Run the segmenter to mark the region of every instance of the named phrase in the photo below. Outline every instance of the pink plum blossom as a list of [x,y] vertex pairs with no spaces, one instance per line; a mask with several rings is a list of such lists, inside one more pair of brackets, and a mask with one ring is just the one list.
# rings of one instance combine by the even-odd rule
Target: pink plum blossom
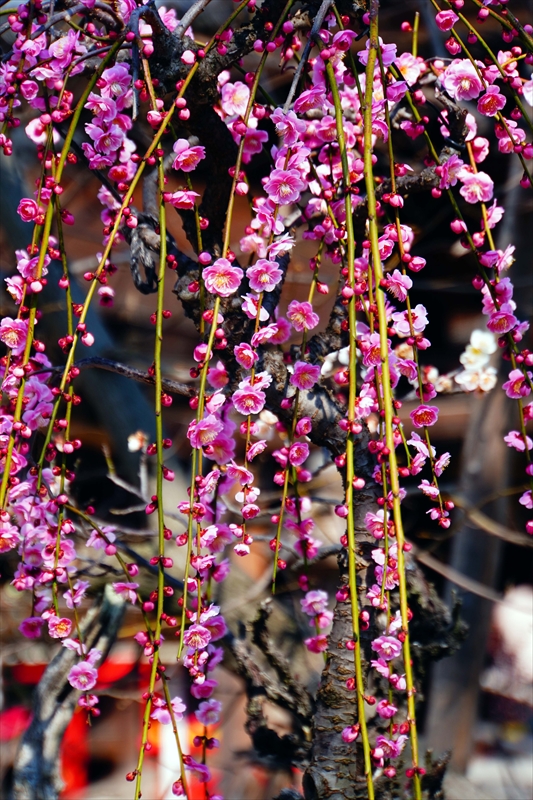
[[241,282],[243,275],[243,270],[238,267],[233,267],[227,258],[219,258],[211,265],[203,269],[202,276],[204,280],[207,291],[222,297],[227,297],[234,293],[238,288]]
[[508,446],[513,448],[520,452],[525,452],[527,446],[528,451],[533,448],[533,443],[532,439],[528,436],[524,437],[520,432],[513,430],[508,433],[504,438],[503,436],[504,440]]
[[68,675],[68,681],[72,687],[80,691],[88,691],[96,685],[98,674],[97,670],[87,661],[84,661],[73,666]]
[[320,377],[320,366],[307,363],[308,362],[297,361],[294,366],[293,372],[290,378],[290,384],[295,386],[298,390],[308,391],[316,384]]
[[397,758],[401,753],[408,737],[402,734],[394,740],[381,735],[376,736],[376,748],[374,752],[375,754],[378,749],[382,754],[381,758]]
[[0,524],[0,553],[4,553],[15,548],[20,543],[20,534],[18,528],[7,521],[2,521]]
[[299,466],[304,463],[307,459],[309,454],[309,445],[304,442],[297,442],[290,446],[288,458],[290,463],[293,466]]
[[301,193],[305,188],[306,183],[302,180],[300,172],[296,169],[283,170],[274,168],[264,186],[270,200],[277,205],[285,205],[296,202],[299,198]]
[[420,428],[433,425],[437,422],[439,409],[438,407],[423,405],[423,404],[409,413],[415,427]]
[[506,97],[500,93],[499,87],[495,85],[487,86],[486,92],[483,96],[479,98],[477,105],[478,111],[486,116],[493,117],[497,115],[502,110],[506,104]]
[[301,134],[305,132],[307,127],[305,122],[299,119],[293,111],[285,113],[281,108],[277,108],[271,116],[271,120],[275,125],[279,135],[284,137],[284,145],[291,147],[296,144]]
[[243,116],[246,112],[248,102],[250,95],[249,87],[243,83],[238,81],[234,83],[226,83],[222,88],[221,96],[222,96],[221,104],[224,111],[229,117],[234,115]]
[[242,304],[242,309],[249,319],[256,319],[259,311],[259,320],[263,322],[268,320],[270,316],[266,309],[262,304],[259,308],[259,295],[248,293],[241,296],[243,301]]
[[451,10],[444,10],[439,12],[438,12],[435,18],[436,23],[440,30],[445,31],[451,30],[456,23],[459,19],[458,15]]
[[202,146],[190,146],[186,139],[178,139],[173,146],[173,150],[176,154],[173,164],[173,168],[187,173],[195,170],[199,162],[205,158],[205,148]]
[[14,355],[20,355],[25,349],[29,325],[28,320],[17,319],[13,319],[9,317],[5,317],[0,323],[0,339],[7,347],[11,349]]
[[193,209],[195,206],[195,197],[201,197],[199,193],[189,190],[179,190],[173,193],[165,193],[164,199],[174,207],[178,209]]
[[412,288],[413,283],[409,276],[403,274],[397,269],[395,269],[392,274],[387,275],[386,282],[387,286],[386,287],[388,291],[400,301],[405,301],[408,295],[408,291]]
[[20,633],[27,638],[36,638],[40,637],[45,620],[40,617],[29,617],[22,621],[22,622],[19,626]]
[[304,640],[304,643],[309,651],[314,653],[318,653],[323,652],[327,649],[328,644],[328,640],[326,634],[319,634]]
[[457,154],[452,154],[441,166],[437,168],[440,179],[439,187],[442,189],[447,189],[456,185],[460,171],[464,168],[465,165],[462,159],[461,160]]
[[53,615],[48,618],[48,629],[49,635],[53,638],[60,638],[62,639],[70,635],[72,628],[72,622],[67,618],[60,618],[54,615]]
[[239,389],[232,395],[232,401],[234,406],[238,412],[246,416],[250,414],[258,414],[263,410],[266,400],[265,393],[261,390],[251,386]]
[[[397,45],[393,43],[389,44],[384,44],[380,36],[379,41],[383,64],[385,66],[390,66],[396,59]],[[368,57],[370,50],[370,40],[368,38],[366,44],[366,50],[357,52],[357,56],[362,64],[366,66],[368,62]]]
[[112,585],[115,592],[126,600],[135,605],[137,598],[136,591],[139,587],[139,584],[134,582],[116,582],[112,584]]
[[186,646],[196,650],[205,649],[211,640],[211,633],[207,628],[199,624],[194,624],[184,633],[183,640]]
[[276,262],[272,262],[265,259],[259,259],[254,266],[247,269],[246,273],[251,289],[257,292],[263,292],[261,291],[271,292],[281,280],[283,274]]
[[[509,374],[509,380],[504,383],[502,387],[510,399],[520,399],[529,395],[531,391],[530,387],[524,374],[520,369],[514,369]],[[527,371],[527,377],[531,380],[533,377],[533,373]]]
[[234,354],[237,361],[240,365],[246,369],[251,369],[258,358],[257,354],[248,343],[241,343],[243,344],[236,345],[234,349]]
[[301,332],[305,330],[310,330],[316,327],[319,323],[319,316],[313,311],[311,303],[306,301],[300,302],[293,300],[289,305],[287,312],[287,316],[293,327],[296,331]]
[[[417,304],[411,311],[411,322],[414,334],[420,334],[424,331],[428,321],[426,308],[421,304]],[[397,335],[403,338],[411,336],[411,328],[409,322],[409,315],[407,311],[402,312],[396,312],[392,314],[392,319],[395,324],[395,328]]]
[[518,324],[518,320],[513,312],[514,308],[510,303],[502,303],[499,311],[495,311],[491,314],[487,323],[487,328],[492,332],[498,335],[502,335],[509,332]]
[[483,83],[472,63],[467,59],[454,59],[444,72],[441,78],[444,87],[450,96],[456,100],[469,100],[477,98],[484,88]]
[[460,172],[458,177],[462,184],[459,192],[468,203],[474,204],[478,202],[488,202],[493,198],[494,185],[493,181],[487,173],[483,172],[471,172],[466,168]]
[[355,741],[359,735],[360,729],[359,723],[345,728],[341,731],[341,736],[344,742],[351,743]]
[[303,611],[310,616],[313,616],[322,613],[327,608],[328,596],[326,592],[322,590],[312,590],[307,592],[304,598],[300,600]]
[[218,418],[210,414],[198,422],[194,420],[190,423],[187,434],[192,447],[198,449],[213,443],[217,436],[223,429],[223,424]]
[[387,661],[397,658],[401,652],[401,643],[394,637],[382,635],[372,641],[371,647],[378,653],[380,657]]
[[398,709],[393,703],[386,699],[382,699],[384,700],[379,701],[376,707],[376,710],[379,715],[380,716],[385,719],[391,719],[398,711]]
[[205,726],[216,724],[219,720],[222,709],[222,703],[214,699],[210,699],[200,703],[195,715],[198,721]]
[[436,460],[434,464],[435,474],[439,477],[441,476],[444,470],[449,464],[451,460],[451,455],[447,451],[440,456]]

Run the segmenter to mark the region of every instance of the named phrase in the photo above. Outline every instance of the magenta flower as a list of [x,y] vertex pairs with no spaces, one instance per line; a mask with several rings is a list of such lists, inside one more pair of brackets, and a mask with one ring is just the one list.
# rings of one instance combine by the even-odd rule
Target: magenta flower
[[513,313],[513,307],[508,303],[503,303],[499,311],[495,311],[491,314],[487,323],[487,328],[492,332],[500,336],[510,331],[518,324],[518,320]]
[[[420,334],[424,331],[428,321],[426,308],[421,304],[417,304],[411,311],[411,323],[415,334]],[[411,335],[411,329],[409,323],[409,316],[407,311],[397,312],[392,314],[392,319],[395,324],[395,328],[397,335],[404,338]]]
[[28,320],[14,319],[6,317],[0,322],[0,339],[7,347],[11,349],[14,355],[19,355],[24,352],[28,333]]
[[360,728],[359,724],[354,724],[356,725],[345,727],[342,731],[341,736],[344,742],[351,743],[356,740],[360,732]]
[[211,633],[207,628],[199,624],[194,624],[184,633],[183,640],[186,646],[191,648],[194,650],[198,650],[205,649],[211,640]]
[[303,612],[310,616],[314,616],[323,612],[327,608],[328,596],[326,592],[321,590],[314,590],[307,592],[304,598],[300,600]]
[[117,582],[112,584],[114,591],[120,596],[131,603],[135,605],[137,599],[136,590],[140,584],[132,582]]
[[290,446],[288,458],[289,462],[292,466],[299,466],[304,463],[307,459],[309,455],[309,445],[304,442],[297,442]]
[[53,638],[60,638],[62,639],[70,635],[72,628],[72,622],[67,618],[60,618],[54,615],[53,615],[48,618],[48,629],[49,635]]
[[291,147],[296,144],[301,134],[305,132],[307,126],[305,121],[299,119],[293,111],[289,111],[286,115],[281,108],[277,108],[269,119],[275,124],[277,133],[284,138],[284,145]]
[[211,679],[207,679],[201,683],[194,683],[191,687],[190,692],[196,699],[209,698],[218,684],[216,680]]
[[222,709],[222,703],[214,699],[208,700],[200,703],[195,715],[198,721],[205,726],[216,724],[219,720]]
[[122,98],[124,102],[128,96],[128,91],[131,85],[131,78],[128,65],[121,63],[107,69],[102,73],[100,91],[104,97],[109,97]]
[[190,756],[184,756],[183,760],[186,767],[189,771],[193,773],[194,777],[201,783],[207,783],[211,778],[211,774],[209,768],[203,764],[197,762]]
[[328,644],[328,640],[326,634],[319,634],[304,640],[304,643],[309,651],[314,653],[318,653],[323,652],[327,649]]
[[483,172],[472,173],[466,168],[459,173],[459,178],[463,185],[460,187],[460,193],[467,202],[473,204],[480,202],[488,202],[493,198],[494,183],[487,173]]
[[238,288],[241,282],[243,275],[243,270],[238,267],[233,267],[227,258],[219,258],[211,265],[205,268],[202,273],[206,288],[209,292],[223,297],[227,297],[234,293]]
[[449,465],[451,458],[451,453],[445,452],[436,460],[434,465],[435,469],[435,474],[439,477],[441,476],[445,468]]
[[193,448],[199,449],[205,446],[212,444],[219,434],[223,431],[224,425],[218,418],[211,414],[198,422],[194,419],[190,424],[188,430],[187,435]]
[[[384,44],[380,36],[379,38],[379,43],[384,67],[385,66],[389,66],[396,60],[397,44]],[[367,39],[366,46],[366,50],[357,52],[357,56],[362,64],[366,66],[368,62],[368,57],[370,50],[370,41]]]
[[173,151],[177,154],[173,164],[173,168],[185,172],[191,172],[196,169],[199,162],[205,158],[205,148],[202,146],[189,146],[189,142],[185,139],[178,139],[173,146]]
[[245,116],[250,93],[249,87],[243,83],[238,81],[234,83],[226,83],[222,88],[221,97],[222,95],[221,104],[224,112],[229,116]]
[[246,272],[251,289],[257,292],[263,292],[261,291],[271,292],[281,280],[283,275],[276,262],[272,262],[265,259],[259,259],[254,266],[248,268]]
[[179,190],[173,193],[165,193],[164,200],[169,203],[174,207],[178,209],[193,209],[195,206],[195,198],[200,196],[200,194],[196,192],[188,190]]
[[251,369],[258,358],[257,354],[248,343],[242,343],[234,347],[234,354],[239,365],[246,369]]
[[[512,399],[519,399],[523,397],[527,397],[531,391],[524,374],[520,369],[514,369],[509,374],[509,380],[503,384],[502,388],[504,389],[508,397]],[[528,371],[527,375],[530,379],[533,378],[533,373]]]
[[511,430],[507,436],[503,437],[505,442],[508,446],[513,448],[520,452],[525,452],[527,446],[528,451],[533,448],[533,442],[529,436],[525,436],[525,442],[523,435],[517,431]]
[[301,114],[311,110],[320,106],[325,102],[325,91],[323,86],[314,86],[313,88],[303,91],[296,100],[294,104],[294,108],[296,112]]
[[316,384],[320,377],[320,366],[307,363],[308,362],[297,361],[294,366],[294,371],[290,378],[290,383],[300,390],[306,391],[311,389]]
[[388,291],[399,300],[403,302],[407,299],[408,292],[412,287],[413,284],[411,279],[406,275],[404,275],[396,268],[393,273],[387,276],[386,281]]
[[385,661],[389,661],[398,657],[401,652],[401,643],[394,637],[384,635],[377,638],[372,642],[371,646]]
[[431,483],[427,479],[423,479],[421,483],[418,487],[424,494],[432,499],[437,499],[440,493],[438,488]]
[[509,268],[514,263],[515,257],[514,259],[515,246],[510,245],[503,251],[498,249],[485,251],[480,257],[480,260],[483,265],[489,267],[496,269],[497,273],[499,274],[504,270]]
[[19,627],[20,632],[26,637],[31,639],[38,638],[41,634],[44,621],[41,617],[29,617],[22,621]]
[[39,207],[35,201],[35,200],[28,198],[23,198],[18,205],[17,212],[21,218],[25,222],[30,222],[34,220],[36,216],[40,213]]
[[266,440],[260,440],[251,445],[248,449],[247,453],[247,457],[248,461],[252,461],[255,457],[263,452],[267,448],[267,444]]
[[284,205],[296,202],[299,198],[306,185],[302,179],[299,170],[295,169],[284,170],[280,169],[274,169],[265,183],[264,187],[270,200],[277,205]]
[[273,338],[278,331],[278,327],[276,323],[272,323],[259,329],[251,338],[251,346],[255,347],[268,341]]
[[384,699],[377,703],[376,709],[377,713],[384,719],[390,719],[397,713],[398,709],[394,704],[387,700]]
[[519,503],[529,510],[533,509],[533,495],[532,490],[528,490],[523,493],[519,499]]
[[120,148],[124,140],[125,134],[122,128],[115,124],[112,124],[108,127],[104,127],[90,123],[86,123],[85,128],[87,133],[93,141],[95,149],[99,152],[108,155],[116,153]]
[[435,18],[436,23],[440,30],[445,31],[451,30],[456,23],[459,19],[457,14],[450,10],[445,10],[438,12]]
[[259,311],[259,320],[263,322],[269,319],[270,316],[268,312],[263,306],[259,307],[259,295],[248,293],[241,296],[243,301],[242,304],[242,309],[249,319],[256,319]]
[[444,87],[450,96],[456,100],[469,100],[477,98],[483,90],[484,86],[482,81],[472,63],[467,59],[454,59],[444,72],[441,78]]
[[460,171],[465,167],[464,161],[455,154],[449,157],[441,166],[437,168],[440,176],[440,182],[439,187],[442,189],[447,189],[456,185]]
[[316,327],[319,322],[319,316],[313,311],[311,303],[306,301],[302,302],[294,300],[289,305],[287,312],[287,316],[293,327],[296,331],[301,332],[305,330],[310,330]]
[[98,674],[97,670],[86,661],[75,665],[71,669],[68,676],[68,681],[72,687],[80,691],[88,691],[96,685]]
[[382,753],[381,758],[397,758],[401,753],[408,737],[405,735],[398,736],[396,740],[389,739],[386,737],[381,735],[376,737],[376,750],[380,750]]
[[20,543],[20,534],[18,528],[7,521],[5,522],[0,522],[0,553],[3,553],[13,549]]
[[263,410],[266,400],[265,393],[259,389],[251,386],[239,389],[233,394],[232,399],[233,405],[240,414],[247,416],[250,414],[258,414]]
[[415,427],[420,428],[433,425],[437,422],[439,410],[438,407],[424,405],[420,405],[409,414]]
[[489,85],[486,90],[486,93],[478,100],[477,107],[480,112],[486,116],[493,117],[500,111],[503,109],[506,104],[506,100],[505,96],[501,94],[498,86],[494,85]]

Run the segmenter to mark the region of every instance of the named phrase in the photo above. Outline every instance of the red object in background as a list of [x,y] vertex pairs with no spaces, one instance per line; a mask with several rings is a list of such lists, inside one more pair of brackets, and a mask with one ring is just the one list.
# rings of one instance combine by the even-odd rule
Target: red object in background
[[[65,785],[60,797],[66,797],[75,792],[78,798],[83,796],[82,790],[89,782],[88,768],[90,755],[88,737],[87,712],[79,707],[75,712],[65,732],[60,752],[61,764],[61,775]],[[17,706],[0,713],[0,741],[8,741],[21,735],[28,726],[32,715],[30,710],[22,706]],[[134,667],[133,661],[106,659],[99,669],[96,691],[107,688],[128,675]],[[48,664],[27,664],[21,663],[11,667],[11,676],[16,683],[27,685],[36,685],[42,677]],[[150,668],[149,664],[139,664],[139,691],[144,691],[149,680]],[[154,745],[152,754],[156,755],[159,750],[156,731]]]
[[30,710],[23,706],[15,706],[0,712],[0,742],[6,742],[21,735],[27,727],[30,721],[32,715]]
[[78,792],[88,784],[88,773],[89,751],[87,736],[88,728],[86,711],[82,709],[77,709],[65,732],[60,751],[61,767],[61,776],[65,784],[61,796],[67,796],[72,792]]

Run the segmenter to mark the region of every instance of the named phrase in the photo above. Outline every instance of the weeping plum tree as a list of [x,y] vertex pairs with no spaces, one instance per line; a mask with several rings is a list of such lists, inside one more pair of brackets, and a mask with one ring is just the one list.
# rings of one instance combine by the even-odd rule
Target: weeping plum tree
[[[195,0],[180,21],[174,11],[129,0],[31,0],[14,7],[3,1],[0,144],[6,157],[15,157],[19,125],[32,145],[39,176],[34,194],[21,200],[17,213],[27,225],[27,247],[16,252],[16,269],[5,281],[15,309],[1,323],[4,411],[0,436],[2,467],[0,545],[29,614],[20,627],[22,637],[57,639],[58,651],[44,676],[15,765],[15,798],[55,797],[60,789],[57,748],[76,704],[89,716],[98,716],[97,673],[128,603],[137,608],[141,630],[135,637],[150,665],[137,762],[126,777],[136,800],[142,795],[144,757],[152,718],[172,726],[176,742],[175,795],[189,797],[191,776],[203,783],[211,800],[210,756],[220,710],[213,670],[229,652],[248,689],[248,730],[262,755],[279,753],[304,771],[304,798],[441,798],[444,763],[427,761],[417,745],[416,702],[423,648],[442,655],[455,645],[452,618],[414,564],[401,520],[406,479],[423,473],[419,487],[433,524],[447,530],[453,505],[438,486],[451,456],[437,452],[430,438],[440,410],[434,401],[439,391],[491,391],[497,380],[488,358],[499,348],[510,369],[502,390],[517,402],[519,425],[504,440],[520,453],[529,480],[533,474],[526,424],[531,418],[532,355],[521,344],[528,325],[517,317],[510,274],[515,246],[493,240],[503,212],[485,164],[491,146],[521,164],[523,191],[531,190],[532,25],[521,23],[508,0],[431,0],[423,16],[442,52],[423,59],[418,52],[419,14],[400,26],[411,46],[401,52],[391,35],[381,38],[378,0],[247,0],[228,7],[228,17],[210,39],[194,29],[209,0]],[[150,562],[122,547],[120,526],[105,525],[72,495],[72,454],[83,445],[70,431],[80,401],[75,385],[81,370],[104,367],[153,386],[155,441],[135,440],[154,468],[154,493],[144,501],[157,529]],[[474,333],[455,373],[434,377],[427,371],[430,324],[425,308],[409,299],[421,271],[433,268],[417,251],[405,198],[415,193],[449,202],[452,232],[477,265],[471,276],[488,329]],[[273,595],[287,567],[297,574],[302,608],[316,631],[304,644],[326,662],[315,697],[298,684],[268,635],[268,602],[259,607],[248,642],[228,630],[216,598],[236,556],[246,559],[266,510],[271,526]],[[89,354],[95,338],[86,320],[91,302],[113,303],[114,251],[129,244],[132,278],[139,292],[157,294],[152,367],[146,372]],[[83,167],[98,176],[103,238],[82,304],[73,302],[67,251],[70,227],[77,224],[62,194],[69,171]],[[338,545],[339,583],[333,602],[307,568],[322,558],[306,491],[315,452],[325,453],[341,475],[344,497],[334,510],[345,526]],[[177,507],[186,524],[176,536],[165,516],[165,482],[175,479],[165,460],[164,414],[174,394],[189,398],[190,487]],[[164,289],[170,280],[180,308],[198,330],[188,385],[172,381],[162,370],[165,335]],[[176,727],[191,701],[171,695],[160,646],[164,635],[177,635],[175,658],[188,670],[197,720],[203,727],[201,759],[188,754]],[[65,305],[62,364],[51,364],[42,328],[41,293],[58,265]],[[77,550],[82,544],[124,573],[84,615],[92,585],[81,574]],[[303,238],[314,243],[305,301],[284,295],[284,279]],[[269,728],[261,703],[267,699],[291,712],[294,732],[281,738]],[[257,464],[273,457],[277,507],[262,505]],[[177,212],[194,256],[180,252],[166,222]],[[289,74],[279,105],[267,92],[265,74]],[[328,319],[320,319],[312,304],[318,293],[332,295]],[[263,436],[265,411],[282,441],[277,450]],[[235,202],[249,199],[247,225],[236,230]],[[400,410],[409,386],[418,403],[402,423]],[[410,164],[396,154],[406,137],[416,143]],[[178,547],[186,554],[180,580],[170,574]],[[252,645],[265,656],[269,674],[256,667]],[[260,182],[249,175],[259,153],[264,167]],[[326,262],[338,273],[335,282],[323,279]],[[200,166],[208,177],[202,190],[194,172]],[[142,187],[142,209],[134,205],[134,193]],[[519,500],[532,508],[530,489]]]

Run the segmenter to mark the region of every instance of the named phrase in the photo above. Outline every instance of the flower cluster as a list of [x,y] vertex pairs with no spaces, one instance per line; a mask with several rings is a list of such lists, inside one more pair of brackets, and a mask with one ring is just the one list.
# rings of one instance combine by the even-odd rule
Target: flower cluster
[[[20,5],[6,16],[13,43],[0,72],[0,146],[8,157],[15,146],[8,134],[31,116],[24,129],[41,166],[34,195],[20,200],[18,214],[31,231],[5,284],[16,310],[1,321],[4,412],[0,425],[1,502],[0,551],[14,560],[12,586],[31,595],[31,611],[19,628],[24,637],[46,636],[78,657],[67,678],[88,714],[97,715],[98,649],[86,647],[79,618],[92,588],[80,570],[80,542],[104,570],[114,558],[124,574],[111,583],[116,595],[142,613],[145,625],[134,637],[150,667],[138,766],[128,775],[139,798],[150,719],[175,729],[181,772],[171,788],[175,796],[188,796],[187,774],[206,785],[206,797],[216,800],[207,755],[219,742],[208,729],[219,722],[222,704],[214,695],[227,627],[217,599],[217,586],[228,577],[232,563],[247,556],[269,516],[274,591],[279,570],[297,572],[301,607],[314,632],[303,640],[310,653],[327,653],[336,617],[310,566],[323,544],[309,485],[326,458],[332,460],[341,475],[343,498],[334,506],[349,573],[336,595],[338,607],[350,606],[353,635],[338,644],[354,654],[354,670],[338,691],[356,694],[357,717],[340,734],[346,746],[361,739],[366,761],[392,780],[409,737],[413,763],[405,770],[417,799],[421,797],[410,642],[402,505],[407,481],[415,477],[430,519],[447,530],[453,505],[438,485],[451,454],[435,450],[432,429],[439,424],[439,393],[489,391],[497,385],[496,352],[510,365],[502,391],[519,406],[518,423],[504,441],[524,456],[527,479],[533,479],[532,442],[525,429],[533,417],[533,353],[522,347],[529,325],[520,319],[510,274],[516,247],[494,239],[504,214],[491,165],[490,131],[500,155],[517,157],[523,170],[522,187],[533,185],[530,166],[533,154],[524,102],[533,105],[531,26],[517,29],[495,2],[476,3],[479,23],[489,18],[502,28],[503,48],[491,51],[462,10],[463,0],[434,8],[450,59],[418,56],[415,30],[411,52],[378,37],[377,17],[361,12],[357,25],[329,9],[302,56],[294,84],[283,108],[260,102],[260,81],[269,57],[277,52],[283,69],[302,47],[299,16],[269,21],[252,44],[258,70],[236,76],[229,68],[241,42],[228,21],[206,45],[197,43],[192,30],[181,31],[174,11],[120,0],[108,14],[89,0],[60,13],[38,0]],[[148,280],[140,289],[158,292],[153,363],[148,374],[155,387],[155,442],[134,434],[129,443],[155,464],[155,493],[146,497],[144,511],[156,521],[157,547],[148,564],[157,587],[146,593],[134,578],[148,565],[141,557],[123,560],[120,526],[99,525],[93,508],[79,509],[71,491],[71,457],[83,444],[72,433],[72,417],[82,398],[75,393],[78,346],[95,343],[85,320],[95,293],[103,306],[114,302],[112,248],[130,242],[135,276],[142,264]],[[433,269],[423,256],[407,200],[412,180],[434,200],[450,200],[451,232],[478,267],[472,284],[480,294],[487,330],[474,330],[456,371],[442,376],[429,362],[432,331],[427,306],[413,300],[420,271]],[[163,456],[173,441],[163,437],[162,415],[173,398],[162,389],[166,268],[179,272],[175,291],[198,330],[187,393],[191,413],[185,439],[191,454],[191,483],[177,507],[185,529],[175,535],[166,524],[163,482],[175,479]],[[64,173],[81,160],[99,177],[103,244],[95,269],[82,275],[89,288],[84,303],[73,303],[64,228],[76,223],[65,202]],[[197,128],[197,90],[189,87],[212,52],[227,65],[204,98],[236,162],[225,172],[217,213],[199,178],[217,159]],[[59,284],[67,299],[66,332],[58,341],[67,363],[55,373],[40,339],[40,295],[53,273],[53,260],[64,265]],[[202,761],[182,751],[176,726],[190,702],[170,695],[161,645],[174,635],[177,655],[190,676]],[[284,287],[291,255],[302,238],[312,250],[308,282],[289,297]],[[172,248],[165,205],[180,213],[196,258],[180,258]],[[323,264],[336,269],[338,286],[329,322],[320,318],[322,298],[331,291]],[[178,54],[174,88],[163,71],[161,51],[171,34]],[[365,693],[360,630],[370,630],[372,696]],[[178,598],[169,576],[174,546],[184,554],[183,592]],[[248,196],[248,224],[234,238],[234,200]],[[370,546],[362,592],[357,555],[359,539]],[[269,166],[258,181],[248,165],[259,153]],[[424,165],[399,161],[395,154],[423,151]],[[266,454],[274,461],[269,497],[264,492]],[[138,212],[135,191],[144,179],[146,206]],[[518,500],[525,509],[533,509],[530,487]],[[376,706],[375,720],[368,725],[365,703]],[[137,152],[148,133],[152,138],[143,155]],[[239,5],[255,15],[255,0]],[[83,75],[86,91],[70,78]],[[355,519],[361,505],[364,530]]]

